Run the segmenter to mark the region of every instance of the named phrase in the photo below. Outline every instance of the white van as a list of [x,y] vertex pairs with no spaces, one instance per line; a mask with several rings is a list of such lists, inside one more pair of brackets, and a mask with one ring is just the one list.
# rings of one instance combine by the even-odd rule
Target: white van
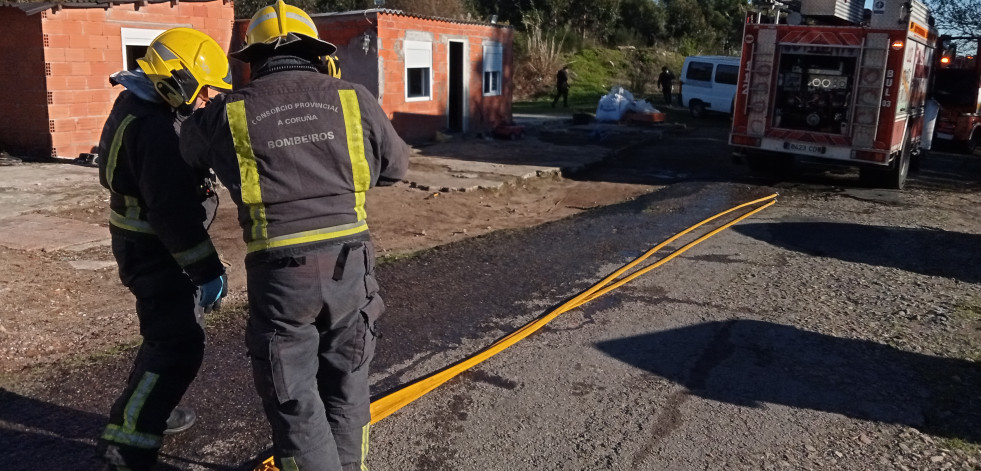
[[739,71],[740,57],[718,56],[690,56],[685,59],[681,73],[681,104],[688,107],[693,116],[699,118],[703,117],[706,111],[711,111],[731,114],[735,96]]

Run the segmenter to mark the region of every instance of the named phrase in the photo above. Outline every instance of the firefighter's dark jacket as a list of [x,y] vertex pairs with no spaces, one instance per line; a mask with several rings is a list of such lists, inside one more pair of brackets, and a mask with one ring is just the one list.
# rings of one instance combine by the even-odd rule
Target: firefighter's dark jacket
[[204,225],[208,213],[202,205],[201,180],[179,155],[179,123],[175,110],[164,104],[145,101],[124,90],[119,96],[108,118],[101,135],[99,153],[100,183],[110,191],[110,231],[113,236],[152,243],[161,242],[195,284],[202,284],[224,274],[224,268]]
[[183,155],[194,168],[213,168],[238,205],[240,222],[247,247],[247,259],[278,257],[300,254],[318,247],[369,239],[365,210],[365,192],[381,180],[392,182],[402,179],[408,167],[409,148],[398,135],[374,96],[363,87],[319,73],[308,66],[261,74],[245,87],[217,98],[186,120],[182,127],[181,146]]

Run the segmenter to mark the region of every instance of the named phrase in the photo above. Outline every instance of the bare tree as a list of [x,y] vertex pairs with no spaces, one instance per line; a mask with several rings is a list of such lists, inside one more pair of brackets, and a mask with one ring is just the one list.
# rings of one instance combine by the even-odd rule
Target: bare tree
[[943,33],[959,36],[974,36],[981,35],[981,0],[928,0],[937,21],[937,27]]

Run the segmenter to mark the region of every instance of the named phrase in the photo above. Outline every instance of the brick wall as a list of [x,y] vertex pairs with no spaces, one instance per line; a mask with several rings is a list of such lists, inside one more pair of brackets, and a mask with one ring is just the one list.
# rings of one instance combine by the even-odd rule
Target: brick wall
[[50,146],[46,91],[44,83],[45,72],[43,54],[41,19],[39,15],[28,17],[18,8],[0,7],[0,24],[4,25],[4,34],[0,36],[0,91],[0,123],[0,150],[19,156],[45,157],[49,154],[44,150]]
[[[376,95],[401,136],[408,141],[432,140],[436,132],[448,128],[449,84],[448,57],[449,41],[462,41],[468,46],[464,52],[468,94],[466,98],[467,132],[487,132],[496,125],[511,121],[513,33],[512,28],[478,24],[465,24],[439,19],[422,18],[387,12],[358,12],[350,14],[334,14],[312,15],[320,36],[338,47],[343,79],[363,85]],[[405,87],[404,40],[421,37],[430,38],[433,44],[432,83],[432,98],[424,101],[407,101]],[[495,41],[502,45],[502,93],[498,96],[483,96],[483,45],[485,41]],[[248,67],[233,60],[236,86],[248,83]],[[233,44],[240,45],[248,24],[248,20],[237,22]],[[365,53],[363,37],[366,31],[369,35],[369,48]]]
[[108,75],[125,68],[123,61],[122,28],[153,30],[162,30],[179,26],[192,27],[208,34],[227,50],[231,37],[234,12],[232,4],[215,1],[204,3],[157,3],[138,7],[134,5],[119,5],[108,9],[96,8],[50,10],[40,15],[43,37],[37,40],[44,44],[42,70],[51,71],[44,79],[49,119],[44,125],[50,136],[49,155],[73,158],[84,152],[91,152],[97,147],[103,124],[121,87],[110,87]]
[[[405,139],[415,141],[432,139],[436,132],[447,128],[449,99],[449,41],[463,41],[467,48],[464,52],[468,95],[466,99],[467,132],[487,132],[496,125],[511,121],[511,100],[513,88],[512,49],[513,30],[489,25],[467,24],[388,13],[378,15],[380,59],[385,65],[381,94],[384,109],[392,116],[394,124]],[[405,94],[404,40],[432,37],[432,98],[424,101],[406,101]],[[495,41],[502,45],[502,93],[498,96],[483,96],[483,45],[485,41]]]
[[[334,44],[338,49],[336,54],[340,61],[343,79],[355,83],[361,84],[377,97],[379,96],[379,62],[377,38],[377,21],[375,12],[364,15],[313,15],[314,22],[317,26],[320,37]],[[364,34],[368,34],[368,50],[364,48]]]

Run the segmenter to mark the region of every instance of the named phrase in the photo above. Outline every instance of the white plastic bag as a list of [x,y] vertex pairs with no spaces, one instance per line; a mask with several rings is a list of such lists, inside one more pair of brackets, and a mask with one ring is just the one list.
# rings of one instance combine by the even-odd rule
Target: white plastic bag
[[621,87],[615,85],[609,93],[601,98],[597,107],[596,116],[596,121],[619,121],[630,107],[634,101],[632,94]]
[[660,113],[655,107],[645,100],[637,100],[632,103],[630,109],[631,111],[644,114]]

